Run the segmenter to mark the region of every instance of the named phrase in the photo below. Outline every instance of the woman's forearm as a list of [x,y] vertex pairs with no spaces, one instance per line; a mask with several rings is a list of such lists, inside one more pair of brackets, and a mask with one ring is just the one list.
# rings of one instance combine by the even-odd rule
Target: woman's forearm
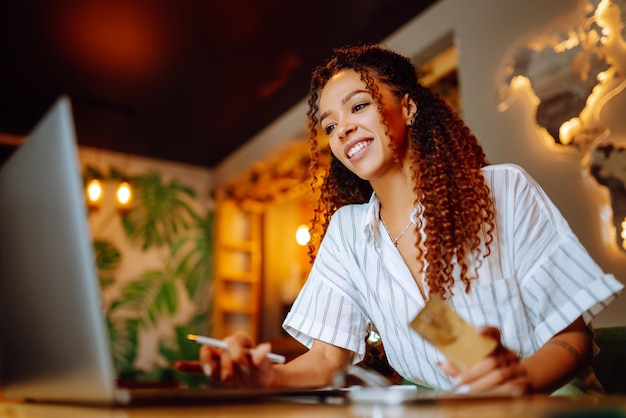
[[557,389],[571,380],[584,367],[590,364],[592,356],[592,333],[581,318],[577,320],[550,340],[534,354],[521,362],[528,374],[533,392],[549,393]]
[[282,364],[274,365],[274,378],[272,382],[272,387],[305,388],[313,388],[324,387],[332,384],[335,373],[343,369],[350,361],[352,355],[350,351],[333,346],[322,342],[316,341],[310,350],[286,364]]

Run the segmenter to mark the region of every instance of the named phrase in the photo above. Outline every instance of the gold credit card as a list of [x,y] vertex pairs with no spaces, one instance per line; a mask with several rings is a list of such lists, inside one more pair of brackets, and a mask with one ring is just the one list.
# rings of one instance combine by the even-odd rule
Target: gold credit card
[[439,350],[452,363],[461,369],[469,367],[490,355],[499,343],[495,340],[481,334],[461,317],[446,303],[438,297],[431,297],[423,308],[410,324],[411,328]]

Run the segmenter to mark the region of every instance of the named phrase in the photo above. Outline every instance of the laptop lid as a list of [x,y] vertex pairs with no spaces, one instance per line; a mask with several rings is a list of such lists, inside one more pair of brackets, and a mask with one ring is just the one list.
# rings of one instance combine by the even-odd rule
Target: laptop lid
[[79,164],[70,101],[62,96],[0,170],[0,380],[5,397],[51,401],[110,403],[114,400],[115,373],[109,349],[108,335],[103,315]]

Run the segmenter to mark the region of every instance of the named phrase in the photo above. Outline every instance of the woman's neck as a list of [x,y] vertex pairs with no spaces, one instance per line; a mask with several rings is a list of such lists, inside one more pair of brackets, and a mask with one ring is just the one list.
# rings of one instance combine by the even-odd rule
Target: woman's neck
[[415,204],[415,197],[413,189],[413,184],[408,174],[403,171],[398,171],[382,179],[370,183],[380,202],[381,206],[381,211],[387,220],[388,217],[390,222],[394,219],[405,219],[413,211]]

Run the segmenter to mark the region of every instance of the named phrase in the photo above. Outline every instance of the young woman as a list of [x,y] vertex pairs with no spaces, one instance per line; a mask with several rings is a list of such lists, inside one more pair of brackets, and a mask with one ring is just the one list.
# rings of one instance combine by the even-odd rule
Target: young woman
[[[381,336],[390,365],[407,380],[438,389],[471,392],[495,391],[515,393],[552,392],[589,369],[592,353],[593,335],[588,325],[594,316],[617,296],[623,287],[613,276],[604,274],[583,248],[557,209],[527,172],[514,165],[489,165],[474,135],[445,102],[418,82],[416,71],[409,59],[378,45],[336,49],[334,56],[312,74],[308,116],[314,176],[319,177],[317,159],[322,137],[327,137],[332,156],[331,168],[322,176],[321,195],[314,219],[323,232],[308,279],[284,323],[284,328],[310,350],[285,365],[272,364],[267,358],[269,343],[258,345],[242,332],[228,337],[229,350],[202,347],[200,359],[206,373],[227,386],[319,387],[331,384],[334,373],[364,357],[367,327],[373,326]],[[497,350],[476,365],[462,370],[453,366],[446,358],[408,326],[430,297],[442,297],[457,313],[499,343]],[[245,349],[254,347],[249,356]]]

